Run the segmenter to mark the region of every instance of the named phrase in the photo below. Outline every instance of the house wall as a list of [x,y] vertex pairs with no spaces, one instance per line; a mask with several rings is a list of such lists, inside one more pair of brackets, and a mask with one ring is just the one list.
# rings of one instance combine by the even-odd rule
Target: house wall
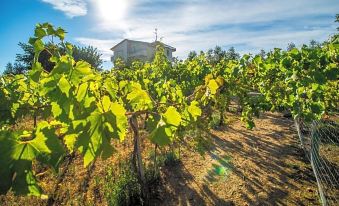
[[116,47],[114,48],[113,53],[114,51],[113,62],[118,58],[120,58],[124,61],[126,61],[128,56],[128,41],[125,41],[123,42]]
[[171,50],[167,48],[166,47],[164,51],[166,56],[170,61],[172,61],[172,50]]
[[135,60],[148,61],[152,60],[152,58],[154,54],[154,48],[151,47],[149,43],[144,42],[128,41],[128,56],[129,60]]
[[[147,61],[152,61],[154,57],[155,53],[155,46],[150,43],[135,41],[127,40],[122,42],[114,48],[113,53],[114,51],[114,55],[112,59],[113,64],[115,60],[120,57],[124,62],[129,63],[133,61],[134,60],[138,60],[146,62]],[[164,48],[164,50],[165,54],[170,61],[172,60],[172,50],[168,48]]]

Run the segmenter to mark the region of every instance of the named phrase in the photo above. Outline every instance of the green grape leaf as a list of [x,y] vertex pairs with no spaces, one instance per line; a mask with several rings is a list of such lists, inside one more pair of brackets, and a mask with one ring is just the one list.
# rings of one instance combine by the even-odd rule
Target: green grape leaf
[[297,48],[293,48],[293,49],[289,51],[289,53],[291,56],[292,57],[297,60],[299,60],[301,57],[301,55],[298,49]]
[[65,45],[66,45],[66,49],[70,52],[68,53],[72,53],[73,49],[73,45],[72,44],[67,42]]
[[147,109],[152,107],[152,102],[147,92],[138,87],[134,87],[132,92],[131,92],[127,95],[127,99],[131,105],[134,111],[138,111]]
[[155,121],[151,122],[151,126],[152,125],[149,129],[153,129],[149,137],[151,141],[161,146],[162,146],[166,145],[170,143],[178,126],[180,125],[181,121],[181,116],[173,106],[170,106],[167,110],[163,115],[163,119],[161,119],[158,123],[154,129],[154,127]]
[[61,115],[62,114],[62,110],[60,106],[57,102],[52,102],[51,105],[51,110],[54,117],[57,117]]
[[261,56],[257,55],[256,55],[253,60],[257,65],[261,63],[262,63],[262,60]]
[[76,134],[68,134],[64,136],[64,141],[67,148],[70,152],[73,152],[74,150],[75,145],[78,135]]
[[28,43],[32,45],[33,46],[35,41],[39,38],[33,37],[35,38],[31,37],[30,36]]
[[124,80],[123,80],[119,82],[119,88],[121,89],[125,88],[128,84],[128,81]]
[[321,72],[317,71],[313,73],[314,77],[315,80],[317,82],[315,83],[322,84],[326,83],[326,78],[324,74]]
[[210,90],[212,95],[216,94],[217,90],[219,87],[219,86],[215,80],[213,79],[209,81],[208,85],[207,85]]
[[41,196],[42,194],[42,190],[38,184],[36,179],[31,169],[25,169],[21,168],[23,169],[18,170],[16,174],[16,176],[12,184],[13,191],[18,195],[22,194],[26,194],[36,196]]
[[81,128],[82,133],[79,136],[76,143],[77,146],[84,156],[84,165],[85,167],[96,158],[101,155],[102,158],[106,158],[112,154],[114,148],[110,145],[112,138],[118,139],[122,141],[125,137],[127,126],[127,122],[126,111],[123,106],[116,102],[110,104],[109,111],[105,112],[97,110],[91,113],[89,117],[86,118],[87,123],[85,128]]
[[151,141],[159,145],[159,146],[163,146],[168,145],[171,141],[172,132],[170,128],[163,125],[164,126],[160,126],[153,131],[150,135],[149,137]]
[[60,27],[58,27],[55,32],[55,34],[61,39],[59,40],[64,40],[65,36],[65,30]]
[[12,117],[15,117],[18,109],[19,109],[20,105],[19,103],[13,103],[11,109],[11,113]]
[[80,102],[84,99],[87,91],[88,85],[88,83],[84,83],[79,86],[78,91],[76,97],[77,101]]
[[55,169],[57,169],[60,161],[64,153],[65,152],[60,140],[59,139],[54,128],[47,123],[49,122],[43,121],[37,125],[37,128],[34,134],[34,139],[30,141],[30,143],[38,152],[39,157],[40,161],[50,165]]
[[[88,132],[87,132],[82,133],[85,135],[79,135],[79,140],[83,140],[86,142],[79,142],[84,144],[84,152],[83,150],[84,156],[84,166],[87,167],[89,163],[93,161],[95,157],[99,155],[100,153],[100,147],[102,143],[102,138],[104,138],[102,134],[103,129],[102,124],[103,126],[103,119],[102,115],[98,112],[94,112],[87,118],[88,124]],[[86,133],[89,135],[87,139],[87,137]]]
[[38,151],[28,142],[21,142],[19,139],[19,135],[20,134],[6,131],[0,131],[0,151],[3,153],[0,156],[0,165],[1,163],[0,174],[2,178],[0,182],[0,192],[4,194],[11,188],[16,195],[25,194],[39,196],[41,195],[41,190],[39,186],[35,180],[35,178],[32,172],[32,160],[36,158]]
[[104,84],[107,91],[111,97],[111,98],[115,99],[113,98],[116,98],[118,87],[118,85],[117,85],[112,82],[111,83],[111,79],[106,79],[109,81],[105,81],[105,83]]
[[323,104],[322,103],[314,102],[310,105],[310,106],[313,113],[318,114],[322,114],[322,113],[324,110],[325,109]]
[[84,107],[87,108],[91,106],[91,104],[95,102],[96,101],[95,97],[91,96],[93,97],[89,97],[85,98],[84,103]]
[[339,77],[339,68],[336,66],[337,65],[333,63],[329,65],[325,72],[327,79],[332,80],[337,80]]
[[37,53],[43,50],[44,49],[44,45],[42,40],[41,39],[37,39],[34,43],[33,47],[34,45],[34,52]]
[[126,111],[122,104],[115,102],[111,104],[111,111],[113,115],[114,116],[106,116],[107,121],[113,123],[111,124],[116,125],[114,129],[113,136],[118,138],[121,141],[123,141],[126,135],[126,129],[128,125],[128,123],[126,115]]
[[114,148],[111,144],[109,140],[110,139],[104,138],[103,139],[102,148],[102,152],[101,157],[104,159],[106,159],[112,156],[115,150],[114,149]]
[[292,63],[290,59],[286,57],[281,60],[281,65],[285,68],[287,69],[291,67],[292,65]]
[[164,120],[166,123],[167,124],[178,127],[180,124],[181,120],[181,116],[178,111],[177,111],[175,107],[171,106],[169,107],[168,107],[167,111],[163,114]]
[[167,100],[166,96],[161,96],[160,103],[164,103],[164,105],[167,101]]
[[148,132],[151,132],[157,128],[157,125],[160,119],[160,115],[149,115],[149,116],[146,121],[146,128]]
[[46,35],[46,31],[42,28],[40,27],[36,27],[34,36],[40,39],[44,37]]
[[102,99],[102,107],[104,108],[102,108],[104,112],[105,112],[109,111],[111,103],[110,98],[109,97],[105,95]]
[[11,188],[12,182],[12,177],[14,172],[10,166],[13,162],[13,160],[11,157],[12,152],[16,144],[14,133],[7,131],[0,131],[0,149],[1,153],[0,158],[0,166],[1,164],[0,171],[1,180],[0,183],[0,194],[6,194],[9,189]]
[[253,121],[251,120],[247,120],[246,123],[246,127],[247,129],[251,129],[255,127],[255,125]]
[[62,93],[63,93],[68,97],[69,97],[69,93],[71,88],[71,86],[67,79],[63,76],[62,76],[59,81],[59,84],[58,85]]
[[191,117],[192,117],[195,122],[200,115],[201,117],[202,112],[200,108],[196,105],[198,105],[198,102],[196,101],[192,101],[189,107],[188,106],[188,111]]
[[73,68],[81,73],[81,74],[86,75],[92,74],[91,65],[88,63],[84,61],[78,61],[76,64],[75,68]]
[[32,70],[29,71],[29,76],[31,79],[32,80],[35,82],[39,82],[40,77],[42,72],[43,72],[43,70],[42,66],[40,62],[34,62],[32,65]]
[[47,23],[46,28],[47,26],[47,33],[48,35],[52,35],[56,32],[55,31],[52,25]]
[[50,74],[52,76],[58,74],[68,74],[71,70],[73,68],[72,63],[70,60],[69,56],[65,55],[63,55],[57,60],[59,60],[54,67]]

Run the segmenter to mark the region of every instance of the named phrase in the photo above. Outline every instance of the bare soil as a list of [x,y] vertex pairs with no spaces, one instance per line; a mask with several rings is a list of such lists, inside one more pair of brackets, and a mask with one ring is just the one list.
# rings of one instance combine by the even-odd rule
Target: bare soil
[[[292,120],[283,117],[277,113],[267,113],[255,121],[256,127],[252,130],[247,130],[237,117],[229,114],[228,118],[229,124],[217,130],[209,130],[210,143],[210,149],[202,156],[188,149],[182,149],[180,162],[174,165],[162,167],[160,182],[152,186],[157,195],[152,198],[150,205],[293,205],[319,205],[316,182],[309,164],[303,152],[298,145],[298,140]],[[120,170],[118,163],[130,157],[130,153],[133,141],[129,140],[121,144],[116,144],[117,152],[110,158],[104,161],[98,160],[90,173],[83,166],[82,158],[78,155],[73,158],[70,166],[64,168],[65,174],[60,184],[56,185],[56,175],[51,172],[42,173],[39,177],[42,187],[50,196],[54,195],[55,205],[108,205],[102,190],[102,178],[107,171],[108,166],[116,165],[116,170]],[[48,201],[33,197],[16,197],[11,194],[0,196],[0,205],[47,205]],[[154,147],[145,141],[144,156]],[[56,194],[52,193],[57,186]]]
[[231,116],[232,123],[218,130],[212,130],[210,134],[212,139],[212,149],[204,156],[200,156],[195,153],[184,150],[180,164],[162,169],[162,196],[161,205],[319,205],[316,182],[309,164],[298,144],[292,120],[283,118],[281,114],[273,113],[267,113],[255,121],[256,127],[252,130],[247,130],[237,117]]

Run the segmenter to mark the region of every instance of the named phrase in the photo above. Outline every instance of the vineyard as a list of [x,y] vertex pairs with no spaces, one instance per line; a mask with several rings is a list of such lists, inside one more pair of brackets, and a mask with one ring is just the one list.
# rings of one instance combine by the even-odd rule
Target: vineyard
[[[35,55],[31,70],[24,74],[0,76],[0,201],[1,205],[27,204],[48,205],[232,205],[321,205],[328,198],[326,205],[335,205],[339,200],[338,167],[339,129],[338,122],[339,100],[339,42],[338,35],[316,47],[305,46],[287,51],[276,48],[264,56],[247,54],[238,59],[223,59],[211,62],[203,53],[191,59],[169,62],[165,55],[162,46],[158,46],[153,62],[149,63],[135,62],[128,66],[116,61],[115,68],[101,72],[95,70],[85,61],[75,61],[72,55],[73,45],[65,41],[65,30],[45,23],[36,25],[34,36],[28,41],[34,48]],[[319,176],[328,179],[332,193],[318,196],[319,182],[313,173],[323,166],[311,167],[306,151],[312,150],[310,159],[324,152],[319,143],[328,139],[326,146],[327,165],[331,164],[331,174],[338,175],[333,177]],[[42,51],[48,52],[53,69],[48,72],[38,60]],[[315,128],[330,132],[321,134],[316,141],[312,139],[310,144],[307,137],[319,134],[311,132]]]

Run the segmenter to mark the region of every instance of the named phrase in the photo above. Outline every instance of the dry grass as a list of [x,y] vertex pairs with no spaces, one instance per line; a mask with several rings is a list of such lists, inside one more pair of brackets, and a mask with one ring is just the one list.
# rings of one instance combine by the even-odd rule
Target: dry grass
[[182,163],[174,167],[167,168],[163,170],[163,194],[162,205],[318,205],[317,188],[310,166],[303,157],[303,152],[299,149],[292,122],[291,120],[281,118],[280,114],[272,114],[268,113],[256,121],[256,128],[252,130],[246,130],[240,120],[234,121],[235,116],[232,116],[232,124],[217,131],[211,131],[210,134],[213,141],[213,149],[203,157],[191,152],[184,152],[182,159]]
[[[229,125],[217,130],[210,130],[207,135],[211,140],[210,150],[203,156],[186,148],[181,150],[181,163],[168,167],[162,167],[160,185],[156,186],[157,196],[152,199],[151,205],[319,205],[315,180],[309,165],[304,157],[303,152],[299,149],[292,122],[291,120],[282,118],[280,114],[268,113],[256,120],[256,128],[252,130],[246,130],[238,118],[228,113]],[[110,159],[97,161],[90,176],[87,187],[83,191],[83,181],[88,175],[87,169],[83,168],[82,158],[78,155],[74,158],[57,190],[55,205],[107,205],[101,179],[105,176],[108,167],[115,167],[119,170],[118,163],[130,157],[132,146],[131,136],[123,143],[114,143],[117,151]],[[0,197],[0,205],[46,205],[47,201],[32,197],[14,197],[11,193]],[[41,185],[47,194],[51,195],[56,185],[55,173],[47,172],[39,177]],[[143,154],[145,158],[153,146],[145,138],[143,142],[144,148]]]

